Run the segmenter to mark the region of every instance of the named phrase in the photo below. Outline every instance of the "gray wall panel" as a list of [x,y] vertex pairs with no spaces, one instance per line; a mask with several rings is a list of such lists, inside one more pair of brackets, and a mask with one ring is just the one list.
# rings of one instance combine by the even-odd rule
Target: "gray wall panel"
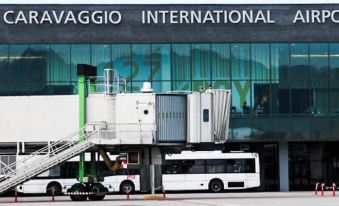
[[[173,43],[208,42],[292,42],[300,41],[317,42],[323,42],[338,41],[339,31],[339,25],[331,22],[319,24],[293,24],[293,19],[298,9],[304,11],[308,9],[328,9],[332,11],[339,8],[339,5],[334,4],[332,5],[179,5],[124,5],[33,5],[1,5],[0,8],[0,43]],[[144,10],[200,10],[204,11],[209,10],[241,10],[258,9],[265,10],[270,9],[272,18],[277,22],[274,24],[213,24],[209,23],[203,24],[169,24],[147,25],[141,23],[141,11]],[[59,11],[63,10],[77,12],[83,10],[117,10],[121,12],[122,16],[122,22],[118,25],[76,25],[72,24],[62,25],[5,25],[2,19],[2,14],[8,10],[23,11],[35,10],[42,11],[47,10],[49,11],[54,10]]]

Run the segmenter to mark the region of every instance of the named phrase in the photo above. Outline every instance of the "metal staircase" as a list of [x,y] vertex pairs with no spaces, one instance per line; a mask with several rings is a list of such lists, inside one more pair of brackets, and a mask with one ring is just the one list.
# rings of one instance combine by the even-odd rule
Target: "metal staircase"
[[102,128],[101,128],[96,125],[91,126],[92,130],[89,131],[83,128],[76,132],[58,141],[54,142],[43,148],[29,155],[28,157],[9,165],[6,165],[0,161],[0,163],[5,168],[0,170],[0,176],[2,176],[0,184],[0,193],[1,193],[43,172],[85,151],[91,147],[95,145],[93,139],[98,138],[99,132]]

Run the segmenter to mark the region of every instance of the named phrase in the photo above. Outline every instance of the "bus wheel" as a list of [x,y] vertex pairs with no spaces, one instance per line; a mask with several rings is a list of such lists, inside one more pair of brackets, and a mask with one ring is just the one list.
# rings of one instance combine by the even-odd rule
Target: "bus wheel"
[[220,192],[223,190],[223,184],[221,180],[215,179],[216,180],[212,180],[209,184],[209,189],[210,191],[215,193]]
[[93,201],[103,200],[105,197],[105,193],[108,192],[108,189],[101,184],[99,183],[94,183],[92,187],[91,191],[95,193],[102,193],[104,194],[99,194],[89,195],[88,198]]
[[55,196],[62,194],[61,193],[61,191],[62,189],[60,184],[56,182],[51,182],[53,183],[49,183],[47,186],[46,191],[47,195],[51,196],[53,195],[53,191]]
[[132,194],[135,190],[134,184],[130,181],[125,181],[121,183],[120,188],[120,193],[127,194],[127,193]]
[[[80,183],[77,183],[73,185],[69,190],[69,192],[82,193],[86,192],[86,187]],[[80,195],[70,195],[71,200],[74,201],[85,201],[87,199],[87,195],[83,195],[79,194]]]

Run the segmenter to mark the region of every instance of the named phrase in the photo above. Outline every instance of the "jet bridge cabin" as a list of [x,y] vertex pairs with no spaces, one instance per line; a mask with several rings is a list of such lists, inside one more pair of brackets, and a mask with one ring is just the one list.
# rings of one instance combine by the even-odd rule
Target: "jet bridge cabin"
[[[209,89],[205,92],[200,93],[180,94],[132,93],[120,93],[104,97],[98,99],[94,94],[88,96],[88,100],[87,115],[93,122],[97,121],[104,122],[105,126],[99,131],[99,135],[96,144],[111,145],[151,145],[171,143],[197,144],[202,143],[220,143],[226,141],[227,136],[230,91]],[[92,114],[103,108],[106,103],[104,107],[109,109],[107,117],[100,119]],[[91,98],[96,100],[96,104]]]

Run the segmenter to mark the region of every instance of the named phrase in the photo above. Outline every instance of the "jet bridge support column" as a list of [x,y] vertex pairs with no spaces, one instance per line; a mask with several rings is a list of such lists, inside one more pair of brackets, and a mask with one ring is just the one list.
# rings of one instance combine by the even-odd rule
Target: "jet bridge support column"
[[158,189],[162,186],[162,165],[164,162],[164,155],[160,150],[158,147],[152,147],[150,148],[146,148],[142,149],[142,156],[141,165],[142,165],[140,173],[140,177],[141,191],[154,193]]
[[[79,64],[77,65],[78,85],[79,105],[79,129],[81,129],[85,127],[86,121],[86,98],[88,89],[86,83],[86,78],[89,76],[96,76],[96,67],[84,64]],[[85,163],[84,154],[80,154],[79,163],[79,181],[82,182],[84,181],[85,169]],[[80,141],[84,140],[85,133],[84,135],[84,130],[81,130],[79,134]]]

